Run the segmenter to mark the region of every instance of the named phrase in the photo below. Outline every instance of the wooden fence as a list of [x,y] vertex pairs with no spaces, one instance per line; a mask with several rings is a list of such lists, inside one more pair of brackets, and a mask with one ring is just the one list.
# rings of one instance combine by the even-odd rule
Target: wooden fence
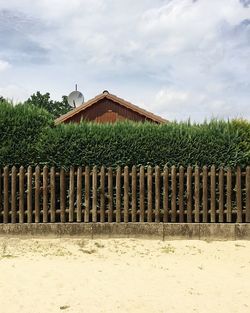
[[138,168],[134,166],[131,170],[127,167],[114,169],[106,168],[72,167],[68,170],[62,168],[57,172],[53,166],[50,170],[47,166],[41,169],[38,165],[36,168],[13,167],[0,169],[0,223],[23,223],[86,222],[126,222],[136,222],[209,223],[221,222],[235,223],[250,222],[250,166],[243,170],[239,167],[235,169],[217,169],[213,166],[209,168],[205,167],[201,168],[197,167],[179,168],[174,167],[161,169],[157,166],[153,168],[151,166]]

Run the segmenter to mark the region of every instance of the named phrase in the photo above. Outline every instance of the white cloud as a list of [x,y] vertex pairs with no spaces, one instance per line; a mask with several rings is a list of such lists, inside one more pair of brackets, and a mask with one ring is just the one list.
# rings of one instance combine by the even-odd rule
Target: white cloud
[[9,62],[5,61],[0,59],[0,72],[4,71],[9,68],[10,68],[10,66]]

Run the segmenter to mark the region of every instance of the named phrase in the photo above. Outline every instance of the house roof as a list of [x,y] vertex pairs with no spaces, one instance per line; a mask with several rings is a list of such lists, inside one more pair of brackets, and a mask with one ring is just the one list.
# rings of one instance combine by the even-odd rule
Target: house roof
[[161,117],[156,115],[141,108],[133,104],[106,91],[105,91],[101,94],[100,94],[79,106],[79,107],[75,108],[67,113],[61,116],[55,120],[55,123],[58,124],[62,123],[66,121],[75,115],[85,110],[93,105],[99,101],[103,99],[107,99],[112,101],[116,103],[145,117],[159,123],[165,123],[168,121]]

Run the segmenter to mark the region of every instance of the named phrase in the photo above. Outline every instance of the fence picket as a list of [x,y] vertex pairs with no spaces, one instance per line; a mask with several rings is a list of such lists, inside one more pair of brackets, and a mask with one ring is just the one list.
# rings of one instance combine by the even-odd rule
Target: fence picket
[[78,223],[82,221],[82,167],[78,167],[77,172],[77,206],[76,219]]
[[93,167],[92,176],[92,222],[95,223],[97,222],[97,167],[95,166]]
[[210,221],[213,223],[217,222],[216,221],[216,170],[214,165],[212,165],[211,168],[210,178],[211,190],[210,208]]
[[55,183],[56,185],[55,178],[55,168],[53,167],[51,167],[50,172],[50,220],[53,224],[55,222],[56,218],[55,201],[56,201],[55,194]]
[[150,166],[148,166],[147,173],[147,182],[148,188],[147,188],[148,193],[147,198],[148,202],[147,213],[147,220],[148,222],[152,222],[152,190],[152,175],[153,177],[152,167]]
[[71,166],[69,176],[70,174],[69,181],[69,222],[73,222],[74,218],[74,173],[75,171],[73,166]]
[[169,171],[167,166],[164,167],[163,178],[163,211],[164,209],[163,216],[163,222],[166,223],[168,222],[169,216],[169,202],[168,204],[169,196],[169,185],[168,183]]
[[250,166],[247,166],[246,171],[246,223],[249,223],[250,221]]
[[227,198],[226,202],[227,210],[227,222],[230,223],[231,223],[232,219],[232,171],[229,167],[227,170],[227,185],[226,190],[227,188],[226,196]]
[[171,187],[172,191],[171,196],[171,222],[176,222],[176,190],[176,167],[173,165],[171,169]]
[[17,171],[15,166],[12,167],[11,178],[11,221],[12,223],[16,223],[16,218],[17,214],[16,209],[17,211],[16,193],[16,185]]
[[88,223],[89,222],[90,204],[90,175],[89,166],[86,166],[85,169],[85,205],[84,218],[84,222]]
[[116,170],[116,222],[120,223],[121,221],[121,168],[119,165]]
[[63,223],[65,223],[66,219],[65,212],[66,207],[65,206],[66,198],[66,194],[65,177],[65,172],[64,168],[61,168],[60,173],[60,221]]
[[22,165],[19,170],[19,223],[24,223],[24,178],[25,174],[24,172],[24,168]]
[[3,219],[3,223],[8,223],[9,211],[9,192],[8,188],[9,182],[9,169],[7,165],[5,168],[4,166],[4,206]]
[[202,215],[203,215],[202,219],[203,223],[207,223],[208,221],[208,171],[207,166],[205,166],[203,167],[202,176]]
[[219,173],[219,222],[222,223],[223,223],[224,217],[224,172],[223,168],[220,168]]
[[109,167],[108,170],[108,221],[110,224],[113,220],[113,172],[111,167]]
[[188,166],[187,171],[187,222],[190,223],[192,222],[192,167],[190,166]]
[[137,196],[136,192],[137,176],[136,178],[137,174],[137,171],[136,166],[133,166],[132,169],[132,222],[136,222],[136,196]]
[[195,213],[195,223],[199,223],[200,219],[200,214],[199,210],[200,206],[200,170],[198,166],[196,166],[195,169],[195,188],[194,195]]
[[128,212],[129,214],[129,170],[127,166],[125,166],[124,169],[124,222],[127,223],[128,223],[129,219]]
[[182,223],[184,222],[184,204],[183,200],[184,194],[184,167],[182,166],[180,166],[179,171],[179,192],[178,197],[179,215],[179,222]]
[[32,212],[33,214],[32,205],[32,177],[33,175],[32,168],[33,167],[29,166],[27,172],[27,221],[28,223],[32,223]]
[[242,223],[242,196],[241,179],[241,169],[238,165],[236,175],[236,195],[237,213],[237,223]]
[[100,178],[100,221],[101,223],[105,222],[105,167],[103,166],[101,167]]
[[43,168],[43,201],[43,223],[47,223],[48,221],[48,168],[49,167],[45,166]]
[[140,178],[139,176],[140,182],[140,188],[139,186],[140,194],[140,222],[144,222],[145,220],[145,203],[144,205],[145,197],[145,175],[144,166],[140,166]]

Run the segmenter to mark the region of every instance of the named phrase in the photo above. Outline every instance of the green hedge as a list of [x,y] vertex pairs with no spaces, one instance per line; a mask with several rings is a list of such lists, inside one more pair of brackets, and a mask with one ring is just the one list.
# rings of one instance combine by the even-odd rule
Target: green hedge
[[15,106],[12,104],[2,100],[0,103],[0,165],[27,165],[36,163],[38,158],[38,143],[42,133],[47,127],[50,127],[54,124],[51,116],[47,111],[30,106],[22,105],[20,104]]
[[71,165],[103,165],[107,166],[128,165],[159,165],[163,167],[166,163],[170,166],[174,164],[178,166],[199,165],[234,166],[239,165],[243,167],[250,164],[250,123],[242,120],[226,121],[213,121],[201,124],[181,123],[171,123],[160,125],[148,123],[139,123],[125,122],[114,124],[99,124],[91,123],[69,124],[54,126],[52,116],[44,110],[25,105],[14,106],[4,101],[0,105],[0,166],[9,165],[26,165],[44,164],[67,167]]
[[130,166],[134,165],[156,165],[164,166],[165,164],[178,166],[199,165],[234,166],[239,165],[243,167],[250,164],[250,124],[245,121],[235,121],[230,122],[222,121],[212,121],[208,123],[193,125],[189,123],[171,123],[162,125],[158,125],[149,123],[133,123],[129,122],[113,124],[99,124],[89,123],[60,125],[55,128],[47,129],[43,134],[39,146],[41,161],[58,166],[81,165],[102,165],[109,166],[126,165]]

